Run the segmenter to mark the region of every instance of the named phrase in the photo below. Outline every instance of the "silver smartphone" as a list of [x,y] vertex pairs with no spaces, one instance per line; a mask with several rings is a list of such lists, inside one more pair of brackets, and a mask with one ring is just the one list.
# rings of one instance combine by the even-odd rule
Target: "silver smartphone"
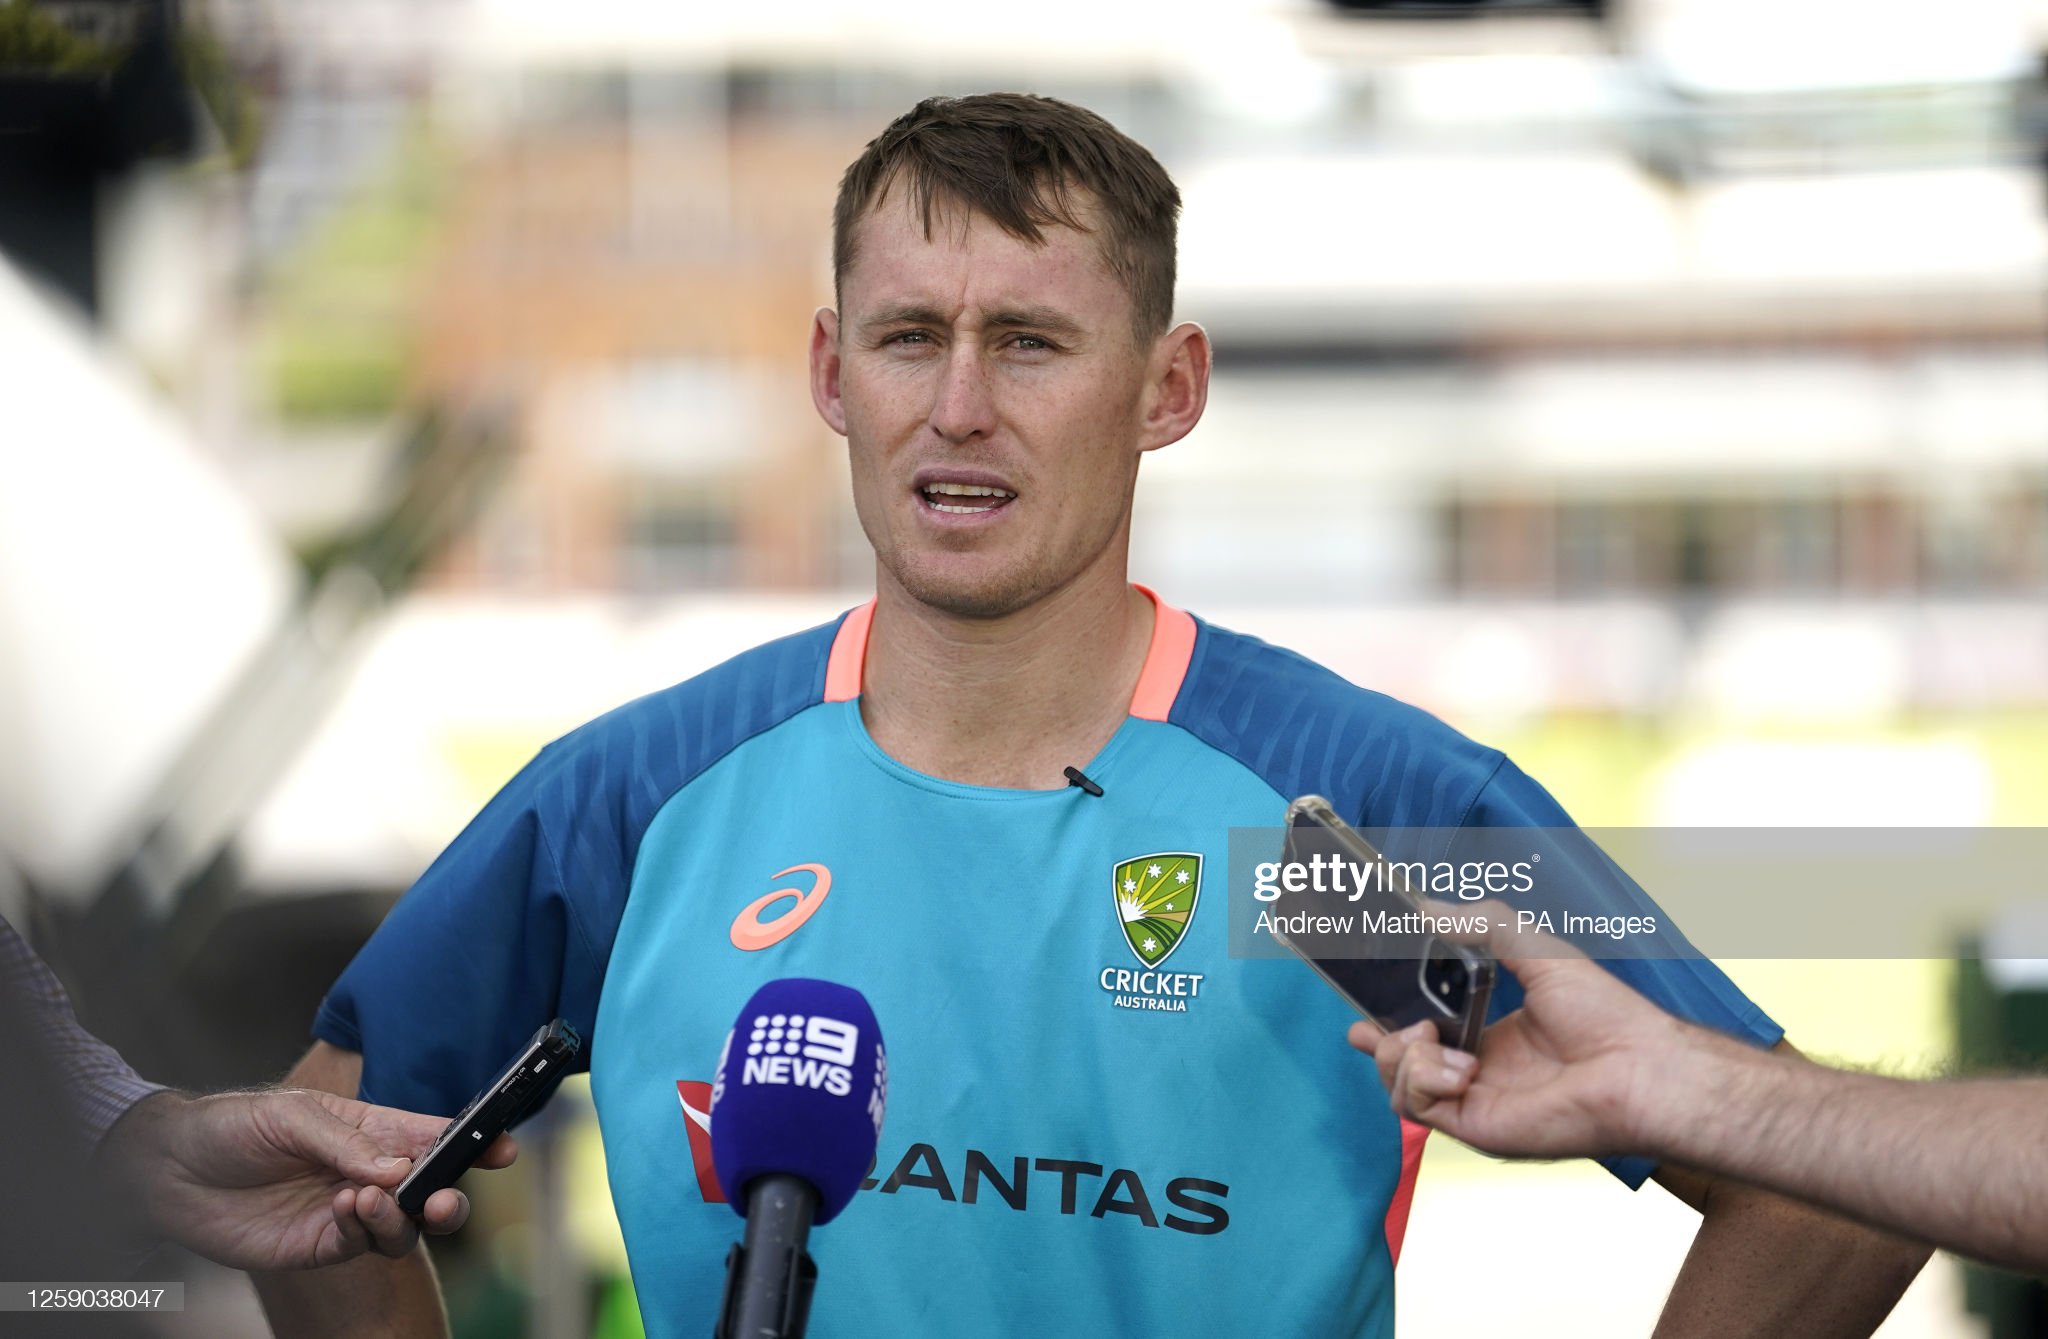
[[1290,865],[1334,871],[1341,860],[1345,873],[1312,888],[1307,878],[1279,883],[1277,898],[1269,907],[1275,925],[1292,924],[1303,927],[1293,935],[1276,928],[1273,936],[1300,957],[1359,1012],[1389,1032],[1424,1021],[1433,1023],[1444,1043],[1469,1052],[1477,1049],[1496,975],[1496,964],[1483,950],[1441,938],[1422,925],[1423,902],[1410,888],[1398,868],[1344,821],[1323,796],[1304,795],[1288,807],[1284,860]]

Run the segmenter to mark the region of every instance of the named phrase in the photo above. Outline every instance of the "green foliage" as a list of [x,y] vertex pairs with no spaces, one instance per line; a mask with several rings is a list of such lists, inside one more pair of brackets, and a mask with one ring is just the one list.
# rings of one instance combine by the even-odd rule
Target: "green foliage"
[[341,421],[380,417],[392,411],[401,399],[407,350],[394,333],[368,328],[325,328],[297,323],[280,332],[270,350],[270,371],[277,410],[284,419],[300,422]]
[[0,70],[68,74],[94,74],[107,72],[118,66],[127,53],[122,49],[104,47],[69,30],[26,0],[0,0]]
[[235,169],[246,169],[253,161],[261,140],[263,119],[256,97],[235,74],[227,52],[219,40],[195,21],[189,21],[179,43],[181,63],[187,78],[226,142],[229,162]]
[[425,261],[437,230],[445,163],[431,136],[417,128],[408,134],[393,162],[331,216],[270,274],[263,303],[263,356],[277,412],[289,422],[314,423],[375,419],[401,406],[414,345],[416,299]]

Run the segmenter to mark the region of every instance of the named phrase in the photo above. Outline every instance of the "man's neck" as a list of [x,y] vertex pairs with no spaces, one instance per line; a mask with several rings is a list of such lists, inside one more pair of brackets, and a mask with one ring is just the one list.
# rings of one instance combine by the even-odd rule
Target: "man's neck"
[[1085,767],[1124,721],[1150,645],[1154,620],[1152,600],[1126,583],[1088,588],[1077,583],[1015,613],[996,619],[963,619],[916,603],[884,578],[868,641],[860,706],[865,725],[878,746],[908,767],[955,782],[1022,789],[1054,789],[1066,784],[1065,767]]

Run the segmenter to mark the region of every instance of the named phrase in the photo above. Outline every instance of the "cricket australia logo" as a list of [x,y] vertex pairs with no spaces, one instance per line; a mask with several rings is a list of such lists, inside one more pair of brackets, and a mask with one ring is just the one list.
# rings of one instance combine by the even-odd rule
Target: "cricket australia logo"
[[1184,1014],[1199,995],[1204,974],[1156,970],[1180,945],[1192,921],[1200,895],[1202,856],[1186,852],[1162,852],[1123,861],[1112,868],[1112,904],[1123,939],[1141,964],[1140,968],[1105,966],[1097,979],[1113,1007]]
[[1178,946],[1194,914],[1200,893],[1202,856],[1191,853],[1157,853],[1117,863],[1112,872],[1114,907],[1127,944],[1146,968],[1158,967]]

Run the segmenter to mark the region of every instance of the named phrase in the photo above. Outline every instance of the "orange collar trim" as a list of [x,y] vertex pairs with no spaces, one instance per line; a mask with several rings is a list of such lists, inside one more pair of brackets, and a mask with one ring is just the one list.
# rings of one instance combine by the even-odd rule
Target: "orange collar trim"
[[[1166,722],[1188,670],[1197,636],[1193,616],[1164,602],[1149,587],[1134,585],[1155,605],[1155,625],[1148,651],[1130,704],[1129,715],[1142,719]],[[876,603],[872,600],[848,613],[835,636],[828,660],[823,700],[828,703],[854,700],[860,696],[867,643]]]

